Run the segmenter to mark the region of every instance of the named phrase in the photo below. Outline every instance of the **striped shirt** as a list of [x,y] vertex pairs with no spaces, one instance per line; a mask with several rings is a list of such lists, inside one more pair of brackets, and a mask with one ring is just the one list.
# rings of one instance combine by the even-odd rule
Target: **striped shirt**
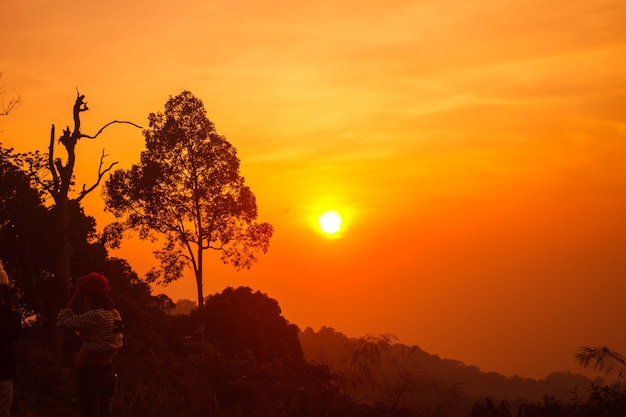
[[78,330],[81,336],[83,342],[83,346],[90,350],[99,352],[114,349],[120,349],[123,344],[123,323],[119,313],[116,318],[107,309],[92,309],[80,314],[75,314],[72,309],[66,308],[60,310],[57,317],[57,326],[69,327]]

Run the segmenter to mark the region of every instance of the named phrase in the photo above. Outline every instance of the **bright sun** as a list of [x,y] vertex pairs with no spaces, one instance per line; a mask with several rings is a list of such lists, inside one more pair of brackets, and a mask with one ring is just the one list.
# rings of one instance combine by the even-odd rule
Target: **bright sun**
[[342,219],[338,212],[333,210],[329,210],[320,215],[318,219],[321,230],[325,233],[331,235],[339,232],[341,227]]

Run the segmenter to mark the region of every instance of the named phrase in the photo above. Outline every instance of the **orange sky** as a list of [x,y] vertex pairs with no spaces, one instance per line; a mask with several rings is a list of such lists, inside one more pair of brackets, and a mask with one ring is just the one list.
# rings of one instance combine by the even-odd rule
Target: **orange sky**
[[[86,97],[91,111],[83,114],[84,132],[91,133],[114,118],[145,124],[148,113],[161,110],[168,97],[187,89],[203,100],[210,118],[240,152],[242,170],[258,199],[261,220],[274,224],[275,232],[270,251],[252,270],[238,273],[213,260],[206,271],[206,293],[246,284],[278,300],[287,319],[303,328],[328,325],[351,336],[389,332],[430,352],[508,375],[543,377],[553,371],[583,371],[572,359],[579,345],[605,345],[626,354],[624,293],[626,289],[626,3],[621,0],[503,1],[499,0],[321,1],[306,5],[284,0],[110,2],[5,0],[2,7],[0,69],[7,92],[20,92],[24,104],[0,122],[0,142],[21,151],[47,148],[50,124],[69,125],[77,86]],[[79,143],[78,184],[92,182],[102,148],[124,169],[137,162],[144,143],[139,130],[116,124],[95,141]],[[328,239],[315,228],[314,218],[327,208],[343,213],[345,228],[339,239]],[[154,264],[149,244],[131,242],[114,255],[124,257],[141,274]],[[102,202],[97,192],[86,200],[86,212],[99,218],[99,228],[112,219],[102,214]],[[174,298],[196,298],[191,279],[164,289]]]

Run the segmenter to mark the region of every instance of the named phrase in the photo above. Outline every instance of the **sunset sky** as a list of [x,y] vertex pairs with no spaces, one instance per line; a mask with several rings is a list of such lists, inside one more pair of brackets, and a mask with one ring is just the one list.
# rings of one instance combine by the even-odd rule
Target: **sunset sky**
[[[187,89],[203,101],[215,128],[238,149],[244,176],[258,199],[260,220],[272,223],[276,231],[269,251],[251,270],[239,272],[222,265],[214,253],[205,271],[205,294],[218,292],[227,286],[247,285],[278,300],[286,318],[301,328],[329,326],[350,336],[390,333],[433,354],[508,375],[541,378],[554,371],[584,372],[572,359],[578,345],[607,346],[626,355],[626,3],[622,0],[418,0],[296,2],[283,0],[74,1],[4,0],[0,13],[0,70],[7,97],[18,92],[23,104],[0,122],[0,143],[21,151],[47,148],[51,123],[59,129],[71,123],[77,87],[91,110],[82,114],[83,132],[92,134],[110,120],[128,120],[146,126],[148,113],[160,111],[169,97]],[[144,143],[140,129],[115,124],[94,141],[83,140],[78,147],[77,185],[94,182],[102,149],[124,169],[137,162]],[[150,244],[133,239],[112,255],[126,258],[140,275],[155,265]],[[343,230],[333,239],[321,233],[315,219],[327,209],[343,215]],[[196,299],[192,278],[156,290],[174,298]],[[100,229],[113,218],[105,214],[99,191],[84,201],[87,213],[96,217]]]

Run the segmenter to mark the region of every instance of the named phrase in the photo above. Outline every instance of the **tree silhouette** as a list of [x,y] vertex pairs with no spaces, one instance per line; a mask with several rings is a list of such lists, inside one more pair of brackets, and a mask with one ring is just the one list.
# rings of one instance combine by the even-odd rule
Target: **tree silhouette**
[[[21,97],[18,93],[11,97],[6,98],[6,91],[4,86],[0,86],[0,116],[6,116],[13,110],[18,107],[21,103]],[[0,73],[0,78],[2,77],[2,73]]]
[[256,223],[257,213],[256,199],[239,171],[240,163],[235,149],[224,137],[217,134],[214,125],[207,117],[203,103],[188,90],[168,99],[163,112],[149,114],[149,128],[144,131],[146,150],[142,152],[140,162],[128,170],[116,170],[105,183],[105,207],[123,221],[110,225],[107,229],[117,245],[120,237],[126,229],[138,230],[141,239],[165,237],[163,249],[154,252],[161,264],[159,269],[154,269],[147,275],[150,281],[161,280],[166,283],[179,279],[185,266],[191,265],[195,276],[199,309],[203,308],[203,254],[206,249],[220,250],[223,263],[230,263],[238,269],[249,268],[257,259],[257,251],[266,252],[273,232],[272,226],[267,223]]
[[55,216],[56,231],[58,238],[57,251],[57,264],[55,275],[59,285],[65,292],[68,298],[70,291],[70,263],[72,255],[72,246],[70,240],[71,205],[79,205],[83,198],[90,193],[99,185],[106,173],[110,171],[117,162],[112,163],[105,167],[104,160],[106,156],[103,149],[98,168],[96,181],[88,187],[84,184],[74,197],[69,196],[75,184],[74,171],[76,160],[76,147],[80,139],[95,139],[110,125],[119,123],[132,125],[141,129],[141,127],[131,122],[114,120],[101,127],[95,135],[89,135],[81,132],[81,113],[89,110],[84,96],[77,92],[77,96],[73,108],[74,129],[70,130],[69,126],[64,129],[62,134],[58,139],[65,149],[67,154],[65,160],[55,155],[55,124],[51,128],[48,152],[46,156],[41,155],[38,151],[24,155],[24,159],[30,166],[30,171],[37,184],[52,197],[55,203],[53,209]]
[[[55,208],[45,207],[43,199],[45,191],[40,188],[36,188],[30,172],[20,168],[26,164],[24,154],[15,154],[12,149],[5,149],[0,145],[0,253],[10,275],[17,285],[24,289],[26,293],[23,305],[28,313],[51,325],[56,316],[59,308],[66,300],[66,290],[55,276],[58,264],[58,254],[55,250],[59,243],[56,212]],[[72,252],[70,275],[79,276],[88,272],[106,257],[106,250],[97,233],[95,219],[85,214],[80,204],[71,200],[68,204],[68,216],[71,220],[68,229],[68,237]]]
[[495,405],[491,400],[492,399],[486,398],[481,405],[480,403],[474,403],[470,417],[511,417],[510,407],[506,401],[502,400],[498,406]]
[[575,360],[585,368],[590,367],[604,372],[609,376],[614,377],[619,381],[623,381],[626,377],[626,359],[620,354],[604,346],[600,347],[580,347],[575,355]]
[[297,326],[287,321],[282,315],[281,309],[277,301],[258,291],[253,292],[249,287],[239,287],[235,289],[230,287],[225,289],[220,293],[208,296],[202,314],[202,320],[206,327],[206,338],[219,346],[222,351],[230,357],[247,351],[257,360],[263,362],[288,358],[303,359],[303,353],[298,337],[299,330]]
[[394,364],[396,369],[393,376],[389,380],[389,385],[386,390],[388,397],[387,402],[391,407],[395,407],[406,402],[406,398],[410,396],[419,386],[419,380],[418,376],[419,362],[417,358],[418,346],[413,346],[406,349],[402,349],[397,363]]
[[[358,401],[367,397],[376,390],[377,380],[376,370],[380,363],[383,353],[390,349],[392,342],[397,341],[396,337],[390,334],[374,335],[368,334],[361,338],[350,342],[348,346],[338,373],[339,382],[343,387],[343,392],[352,396]],[[363,398],[357,398],[360,394]]]
[[[40,293],[36,287],[37,282],[33,278],[41,272],[35,272],[38,268],[40,258],[34,245],[41,240],[41,226],[44,222],[46,212],[40,195],[32,185],[28,174],[20,169],[15,163],[16,156],[11,149],[7,149],[0,146],[0,252],[7,271],[16,284],[26,290],[27,297],[23,301],[29,304],[29,308],[39,311],[43,310],[43,300],[39,297]],[[36,235],[39,239],[35,240]]]

